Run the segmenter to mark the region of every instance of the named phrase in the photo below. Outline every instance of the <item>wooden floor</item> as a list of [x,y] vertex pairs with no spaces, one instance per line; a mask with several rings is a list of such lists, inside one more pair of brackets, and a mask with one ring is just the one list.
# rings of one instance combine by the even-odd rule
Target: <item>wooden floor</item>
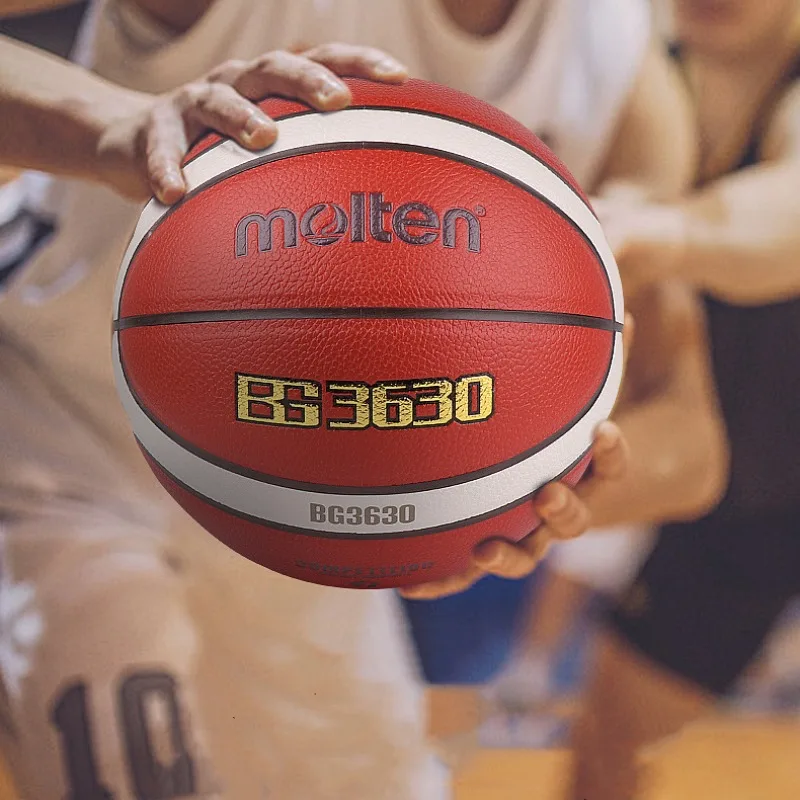
[[[800,800],[800,722],[773,720],[749,721],[716,720],[698,726],[664,746],[651,763],[651,779],[642,800]],[[460,770],[456,778],[456,800],[561,800],[569,763],[569,753],[557,750],[521,751],[505,750],[487,751],[477,751]],[[0,800],[17,800],[6,778],[0,769]],[[470,717],[466,713],[456,727]]]
[[11,784],[4,769],[0,769],[0,800],[15,800],[16,797],[12,790]]
[[[763,722],[716,722],[698,727],[667,745],[651,763],[648,785],[641,800],[797,800],[800,796],[800,723]],[[457,778],[456,800],[562,800],[569,763],[568,752],[555,751],[484,751],[477,753]]]
[[[660,747],[648,763],[648,781],[641,800],[800,800],[800,719],[739,719],[720,717],[697,725]],[[563,800],[569,765],[570,753],[559,750],[479,750],[463,761],[456,777],[456,800]],[[475,737],[470,736],[480,717],[479,703],[474,692],[457,689],[439,689],[431,694],[431,731],[437,737],[459,745],[467,753]]]

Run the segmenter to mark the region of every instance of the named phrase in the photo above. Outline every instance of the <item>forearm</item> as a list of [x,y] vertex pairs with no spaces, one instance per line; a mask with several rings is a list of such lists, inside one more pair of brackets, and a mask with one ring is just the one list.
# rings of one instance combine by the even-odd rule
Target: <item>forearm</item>
[[98,178],[97,146],[102,133],[115,118],[133,113],[140,95],[108,84],[84,69],[37,50],[0,36],[0,163],[84,178]]
[[[800,296],[800,161],[754,167],[721,179],[686,199],[677,209],[682,217],[682,241],[677,249],[676,275],[699,289],[728,302],[744,305],[765,303]],[[671,243],[654,243],[653,247],[662,249]]]
[[721,422],[694,414],[687,414],[680,404],[663,399],[621,413],[616,421],[629,443],[631,458],[624,479],[606,484],[591,502],[593,522],[598,527],[624,523],[659,524],[667,521],[696,518],[711,509],[719,500],[724,490],[727,477],[727,448]]

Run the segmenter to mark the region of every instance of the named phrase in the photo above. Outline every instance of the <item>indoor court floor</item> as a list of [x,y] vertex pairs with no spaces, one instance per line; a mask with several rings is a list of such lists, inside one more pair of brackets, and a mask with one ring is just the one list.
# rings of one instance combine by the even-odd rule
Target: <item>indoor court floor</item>
[[[651,761],[646,788],[640,800],[795,800],[800,797],[800,723],[770,721],[733,723],[721,721],[699,727],[664,746]],[[498,750],[478,752],[457,776],[455,800],[562,800],[570,754],[560,750]]]
[[[647,759],[646,784],[640,800],[798,800],[800,796],[800,718],[794,717],[718,717],[696,725],[656,749]],[[456,776],[455,800],[563,800],[570,756],[566,750],[479,750],[464,758]],[[447,739],[468,741],[478,717],[477,706],[469,691],[437,689],[432,695],[432,732]]]
[[[720,717],[696,726],[660,747],[648,760],[647,786],[640,800],[797,800],[800,796],[800,719],[760,718],[745,719]],[[570,755],[564,750],[484,750],[471,753],[457,771],[455,800],[562,800]],[[461,690],[434,690],[432,724],[435,733],[447,736],[468,735],[474,716],[475,706],[468,693]],[[12,790],[7,775],[0,769],[0,800],[22,800]],[[370,798],[341,798],[345,800],[374,800]]]

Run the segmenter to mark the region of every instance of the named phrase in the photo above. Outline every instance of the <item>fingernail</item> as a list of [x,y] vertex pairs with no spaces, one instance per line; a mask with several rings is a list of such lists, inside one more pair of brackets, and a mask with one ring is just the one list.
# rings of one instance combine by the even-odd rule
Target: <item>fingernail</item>
[[318,100],[325,102],[337,96],[341,97],[347,95],[348,91],[346,85],[339,81],[328,77],[323,77],[321,86],[316,90],[315,94]]
[[185,192],[185,185],[181,175],[176,169],[169,169],[162,175],[158,192],[158,199],[165,204],[171,204],[176,202],[182,197]]
[[392,59],[384,59],[376,64],[373,68],[373,73],[379,77],[398,77],[406,75],[407,71],[406,67],[399,62]]
[[162,178],[165,185],[181,187],[183,186],[183,179],[179,170],[175,167],[170,167],[164,170]]
[[247,146],[255,147],[260,146],[265,146],[273,141],[274,127],[274,123],[268,118],[257,111],[253,111],[243,127],[242,140]]

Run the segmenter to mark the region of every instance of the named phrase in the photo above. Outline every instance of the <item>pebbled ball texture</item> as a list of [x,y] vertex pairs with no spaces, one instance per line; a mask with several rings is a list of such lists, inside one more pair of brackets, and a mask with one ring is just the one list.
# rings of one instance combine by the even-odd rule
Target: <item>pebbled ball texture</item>
[[[141,242],[126,274],[119,306],[119,357],[128,387],[148,417],[180,447],[231,472],[307,492],[368,489],[382,508],[404,487],[414,490],[470,480],[552,445],[589,409],[609,376],[615,333],[598,327],[479,317],[484,312],[535,312],[614,320],[614,301],[606,269],[580,229],[546,201],[484,165],[451,158],[446,153],[352,144],[346,147],[298,154],[250,166],[206,185],[165,214]],[[385,588],[441,578],[466,568],[474,545],[494,535],[518,541],[538,525],[529,499],[443,530],[366,535],[343,526],[322,531],[269,523],[269,507],[263,520],[235,512],[172,475],[144,451],[155,474],[180,505],[221,541],[259,564],[301,579],[344,587]],[[461,93],[415,80],[397,88],[352,79],[353,107],[399,109],[457,120],[511,142],[545,164],[587,202],[567,170],[539,140],[503,113]],[[329,421],[351,419],[352,405],[327,387],[336,382],[372,386],[381,382],[406,382],[398,392],[416,399],[415,424],[404,427],[335,428]],[[286,415],[296,421],[306,413],[290,406],[310,400],[321,420],[317,426],[266,424],[238,417],[238,375],[303,380],[312,388],[289,390]],[[439,414],[434,392],[408,386],[408,382],[490,375],[494,389],[492,415],[475,423],[423,424]],[[296,102],[273,97],[260,105],[277,120],[317,113]],[[455,217],[452,246],[445,245],[444,219],[452,208],[470,212],[480,227],[479,249],[473,247],[467,219]],[[264,249],[257,222],[241,227],[243,218],[286,208],[296,215],[270,221],[271,247]],[[589,463],[587,452],[574,452],[563,478],[574,485]],[[476,318],[448,319],[414,316],[416,309],[476,311]],[[194,146],[186,162],[206,157],[224,140],[209,134]],[[272,389],[254,387],[247,408],[254,417],[270,417],[270,407],[257,400]],[[378,216],[380,242],[370,228],[371,203],[392,204]],[[248,318],[237,313],[279,311],[273,318]],[[317,310],[332,310],[343,317],[312,318]],[[411,202],[404,221],[392,215]],[[354,220],[363,212],[363,231],[357,233]],[[359,313],[359,309],[387,311],[384,316]],[[472,412],[481,405],[472,395]]]

